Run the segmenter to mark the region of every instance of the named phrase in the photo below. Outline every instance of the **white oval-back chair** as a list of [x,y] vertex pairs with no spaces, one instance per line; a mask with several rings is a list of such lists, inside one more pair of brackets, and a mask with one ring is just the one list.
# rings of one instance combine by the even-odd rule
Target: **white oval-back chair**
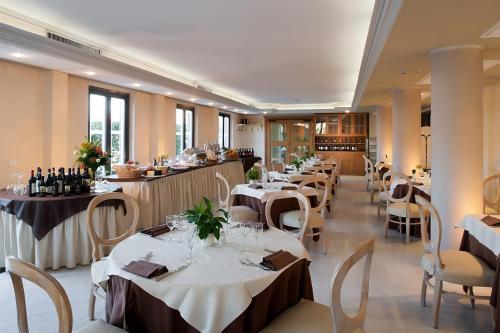
[[284,161],[280,158],[275,158],[271,160],[271,165],[272,171],[276,171],[280,173],[284,173],[285,171],[285,165]]
[[[433,318],[433,328],[438,328],[439,315],[442,293],[451,293],[470,300],[473,307],[475,299],[489,299],[489,296],[482,296],[474,295],[473,291],[473,287],[492,287],[495,274],[495,270],[491,269],[486,262],[470,253],[465,251],[459,251],[455,250],[447,251],[441,251],[440,247],[442,234],[442,225],[440,215],[434,206],[420,195],[416,195],[415,199],[418,206],[421,223],[421,236],[424,253],[421,259],[421,266],[424,270],[421,294],[421,302],[422,306],[426,307],[426,297],[427,285],[434,289]],[[467,287],[468,293],[465,295],[447,291],[443,291],[443,282],[446,282]],[[432,222],[437,232],[436,238],[430,239],[428,232],[429,214],[432,218]],[[429,283],[432,277],[434,277],[434,284]]]
[[[338,264],[331,280],[330,287],[331,296],[330,301],[330,307],[308,300],[302,300],[296,305],[288,309],[275,319],[266,327],[260,333],[324,333],[328,332],[339,333],[351,333],[355,332],[359,333],[364,332],[364,324],[366,316],[368,300],[370,270],[374,250],[375,238],[370,238],[355,249],[353,253]],[[357,313],[353,315],[347,314],[342,306],[341,292],[344,281],[351,268],[365,257],[362,280],[360,304]]]
[[220,173],[216,171],[216,179],[218,194],[219,208],[223,209],[229,212],[231,217],[231,221],[236,222],[250,221],[259,222],[260,213],[247,206],[242,205],[238,206],[230,206],[230,189],[229,184],[226,178]]
[[483,191],[484,213],[487,214],[500,214],[500,173],[489,176],[485,179],[483,183]]
[[[139,207],[135,199],[129,195],[119,192],[111,192],[96,196],[89,204],[87,211],[86,221],[88,233],[92,244],[92,257],[93,261],[91,267],[91,276],[94,277],[99,275],[105,263],[105,258],[101,258],[101,251],[102,247],[110,247],[114,246],[123,240],[134,234],[136,230],[139,218]],[[127,215],[131,215],[131,224],[127,230],[122,234],[112,239],[105,239],[98,235],[94,222],[94,213],[98,205],[107,201],[113,201],[115,200],[123,201],[127,210]],[[90,320],[94,320],[95,302],[97,296],[104,298],[104,296],[98,293],[101,291],[105,293],[105,290],[98,285],[93,283],[94,278],[91,282],[91,286],[88,313]]]

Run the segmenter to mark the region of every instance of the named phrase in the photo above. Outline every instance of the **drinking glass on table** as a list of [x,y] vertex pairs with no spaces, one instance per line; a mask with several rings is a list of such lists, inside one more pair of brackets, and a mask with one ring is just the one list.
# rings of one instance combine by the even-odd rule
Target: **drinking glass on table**
[[263,223],[259,222],[255,222],[257,223],[252,223],[251,228],[252,226],[252,234],[255,239],[255,247],[256,251],[260,251],[262,247],[261,244],[262,237],[264,228],[263,227]]
[[175,241],[174,236],[174,232],[173,232],[176,226],[176,217],[173,215],[168,215],[170,216],[166,216],[166,223],[170,230],[169,235],[170,235],[169,240],[170,242]]
[[194,249],[198,239],[196,227],[192,225],[188,225],[187,227],[186,225],[186,236],[185,238],[188,248],[189,251],[187,259],[189,263],[193,263],[194,262],[196,258],[194,253]]
[[252,230],[252,226],[251,223],[240,223],[239,225],[240,233],[243,239],[243,247],[242,251],[243,253],[247,253],[249,252],[247,239],[249,235]]
[[182,215],[175,215],[175,228],[177,229],[179,233],[177,236],[176,241],[180,243],[183,242],[185,235],[187,225],[187,221],[185,217]]

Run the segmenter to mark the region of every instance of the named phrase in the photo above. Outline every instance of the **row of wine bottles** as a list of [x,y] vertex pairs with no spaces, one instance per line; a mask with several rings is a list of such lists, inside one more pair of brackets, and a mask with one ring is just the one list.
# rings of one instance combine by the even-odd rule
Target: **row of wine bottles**
[[48,169],[46,176],[42,175],[42,170],[38,166],[36,176],[34,170],[31,170],[31,175],[28,182],[28,195],[31,197],[38,196],[38,197],[63,195],[67,196],[75,194],[90,193],[91,178],[86,167],[81,174],[81,169],[77,168],[75,173],[75,168],[68,168],[68,173],[65,175],[65,168],[61,167],[58,170],[58,174],[55,173],[55,168]]
[[254,157],[254,149],[252,148],[238,148],[237,150],[240,158],[250,157]]

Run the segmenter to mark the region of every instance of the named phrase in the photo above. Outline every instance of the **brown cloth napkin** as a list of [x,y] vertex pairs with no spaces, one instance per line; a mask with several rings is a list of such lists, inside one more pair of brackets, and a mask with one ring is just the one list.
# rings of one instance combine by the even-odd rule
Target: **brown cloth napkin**
[[493,216],[488,215],[483,218],[480,220],[489,226],[494,226],[498,224],[500,224],[500,219]]
[[308,171],[304,172],[301,172],[301,175],[313,175],[313,173],[311,172],[306,172]]
[[281,188],[279,189],[284,190],[297,190],[297,187],[293,186],[288,186],[284,185],[286,186],[281,186]]
[[141,231],[141,233],[154,237],[168,232],[170,231],[170,229],[166,224],[162,224],[162,225],[155,226],[151,228],[147,229]]
[[421,186],[425,184],[418,182],[417,182],[412,182],[412,185],[415,186]]
[[279,250],[263,258],[263,260],[261,264],[262,265],[272,270],[277,271],[287,266],[296,260],[297,258],[287,251]]
[[132,261],[128,264],[123,267],[124,270],[142,277],[149,279],[168,272],[166,266],[149,262],[144,260],[139,260],[137,261]]
[[252,189],[262,189],[263,187],[262,185],[258,184],[249,184],[249,186],[248,187]]

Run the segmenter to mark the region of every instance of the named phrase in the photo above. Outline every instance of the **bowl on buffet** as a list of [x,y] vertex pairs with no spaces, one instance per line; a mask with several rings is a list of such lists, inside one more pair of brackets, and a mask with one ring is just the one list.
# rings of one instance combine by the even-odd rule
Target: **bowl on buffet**
[[234,161],[239,159],[239,154],[237,150],[233,149],[227,149],[222,155],[222,159],[228,161]]
[[136,165],[130,164],[116,164],[112,166],[115,172],[117,177],[123,179],[133,179],[140,178],[144,172],[145,170],[140,168]]

